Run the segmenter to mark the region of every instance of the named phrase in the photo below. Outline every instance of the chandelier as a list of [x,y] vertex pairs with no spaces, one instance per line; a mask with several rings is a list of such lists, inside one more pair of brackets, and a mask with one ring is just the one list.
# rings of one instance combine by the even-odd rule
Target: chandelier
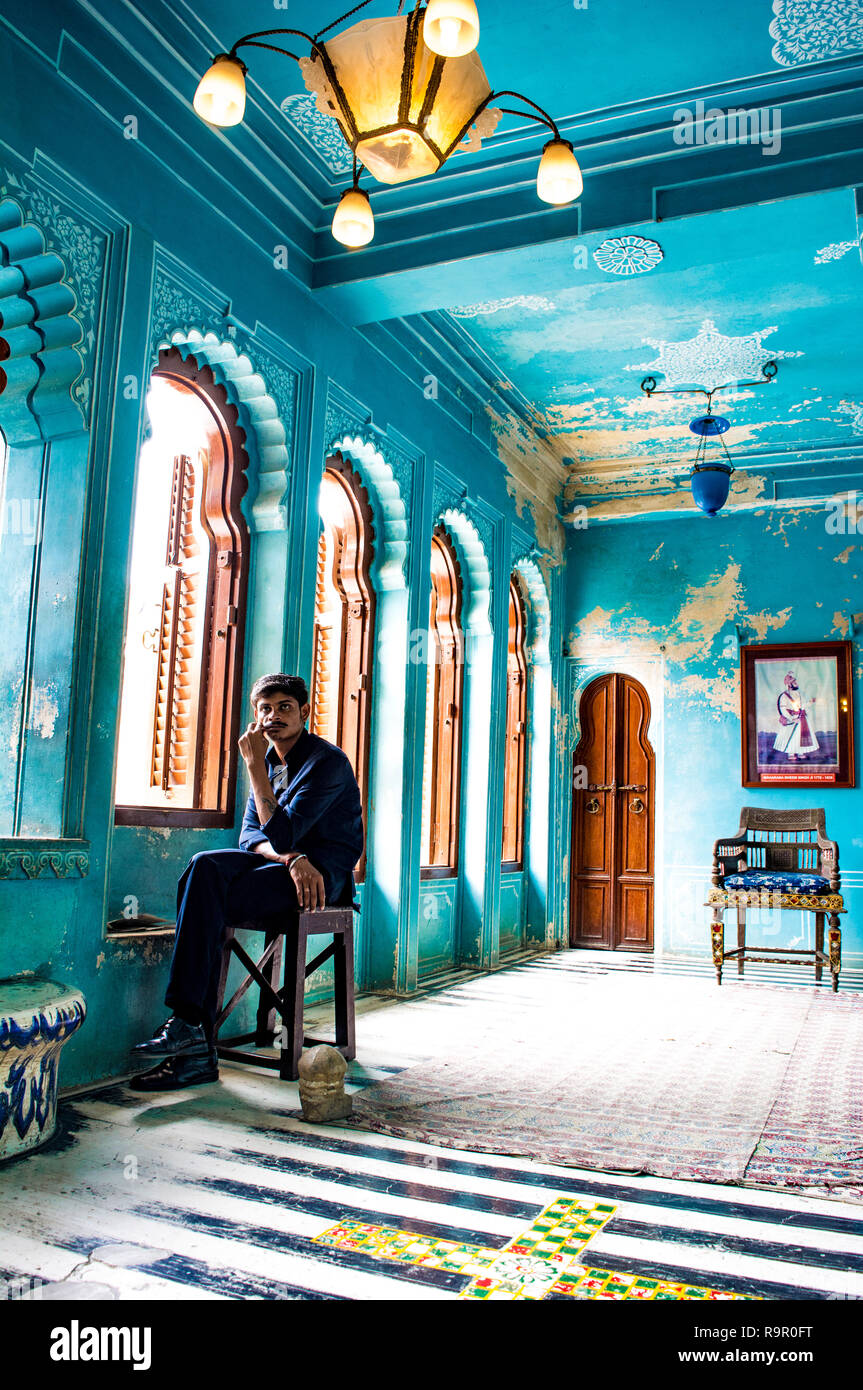
[[[403,0],[395,16],[362,20],[325,41],[322,37],[372,2],[365,0],[313,36],[295,29],[282,28],[255,32],[238,39],[228,53],[218,53],[194,94],[194,110],[206,123],[227,128],[243,121],[247,67],[238,54],[240,48],[262,48],[288,56],[298,63],[307,89],[315,96],[317,111],[335,119],[354,157],[353,186],[342,195],[331,226],[334,237],[352,250],[367,244],[375,233],[368,191],[359,187],[359,164],[381,183],[395,184],[435,174],[454,153],[480,149],[482,139],[492,135],[503,113],[541,120],[553,134],[543,149],[537,177],[537,196],[554,206],[568,203],[579,197],[584,183],[571,143],[562,138],[554,120],[532,100],[514,91],[492,91],[476,49],[479,37],[479,18],[474,0],[417,0],[411,13],[402,16]],[[268,40],[284,35],[296,35],[309,43],[311,56],[302,57]],[[513,98],[532,108],[528,111],[490,105],[496,97]]]

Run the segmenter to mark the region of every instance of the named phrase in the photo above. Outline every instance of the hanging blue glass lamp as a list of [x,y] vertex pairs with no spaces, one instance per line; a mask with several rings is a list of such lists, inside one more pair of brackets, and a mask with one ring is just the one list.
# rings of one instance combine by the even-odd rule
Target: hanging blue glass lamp
[[[702,394],[708,398],[707,413],[690,420],[689,430],[698,436],[699,440],[690,479],[693,498],[697,506],[708,516],[716,516],[727,500],[734,468],[723,436],[729,430],[731,422],[726,418],[712,414],[712,399],[714,394],[732,387],[736,389],[767,384],[775,378],[778,370],[777,362],[770,360],[763,365],[761,380],[728,383],[709,389],[698,387],[685,387],[658,389],[655,377],[645,377],[640,384],[647,397],[657,394]],[[709,441],[717,441],[718,448],[709,451]]]
[[[689,430],[700,437],[691,476],[692,494],[697,506],[709,516],[715,516],[726,501],[729,493],[731,476],[734,470],[723,436],[730,427],[730,421],[724,417],[714,416],[709,411],[706,415],[697,417],[690,422]],[[708,456],[708,442],[712,439],[717,439],[725,458],[719,455],[712,458]]]

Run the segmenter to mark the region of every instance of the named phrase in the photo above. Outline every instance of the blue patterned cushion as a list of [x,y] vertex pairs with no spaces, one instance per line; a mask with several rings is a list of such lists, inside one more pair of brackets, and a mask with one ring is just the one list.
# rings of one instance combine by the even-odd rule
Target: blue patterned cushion
[[803,894],[818,894],[830,892],[829,881],[822,876],[810,873],[781,871],[763,871],[749,870],[727,876],[724,880],[723,886],[729,889],[755,891],[766,890]]

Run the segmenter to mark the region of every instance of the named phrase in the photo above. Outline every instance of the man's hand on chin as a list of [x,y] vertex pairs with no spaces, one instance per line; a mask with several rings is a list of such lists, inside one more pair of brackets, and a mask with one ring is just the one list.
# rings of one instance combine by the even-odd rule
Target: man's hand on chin
[[303,856],[291,860],[287,865],[296,889],[300,910],[313,910],[325,907],[324,881],[321,873]]
[[250,770],[254,767],[264,767],[266,763],[266,754],[269,740],[258,722],[254,723],[249,725],[238,741],[239,750]]

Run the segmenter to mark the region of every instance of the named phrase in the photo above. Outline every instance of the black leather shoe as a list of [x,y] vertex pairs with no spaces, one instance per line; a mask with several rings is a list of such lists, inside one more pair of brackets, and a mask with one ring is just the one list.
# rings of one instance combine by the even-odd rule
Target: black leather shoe
[[167,1058],[155,1068],[132,1078],[129,1083],[132,1089],[143,1092],[167,1091],[200,1085],[218,1081],[219,1071],[215,1054],[207,1052],[203,1057],[190,1057],[184,1056]]
[[202,1026],[190,1024],[173,1015],[156,1033],[151,1039],[133,1046],[131,1051],[134,1056],[145,1058],[154,1057],[206,1057],[209,1051],[209,1046]]

